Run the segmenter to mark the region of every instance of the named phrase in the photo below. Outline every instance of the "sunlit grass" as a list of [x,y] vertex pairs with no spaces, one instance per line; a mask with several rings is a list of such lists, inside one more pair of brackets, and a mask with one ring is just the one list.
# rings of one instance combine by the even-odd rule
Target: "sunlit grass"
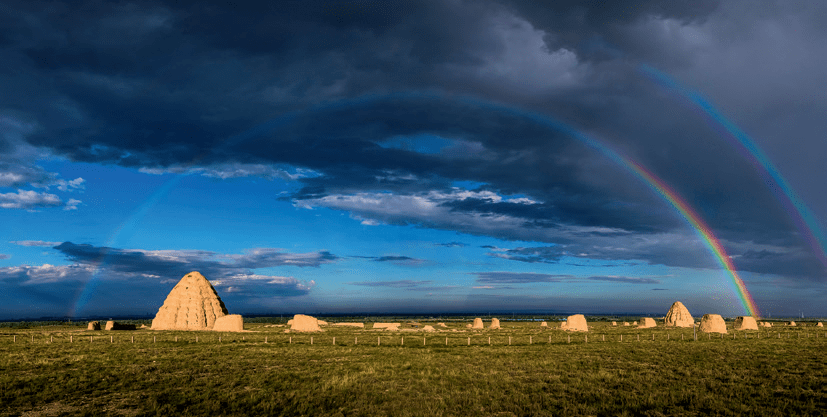
[[246,333],[122,331],[118,332],[87,331],[67,326],[7,330],[0,332],[0,413],[14,415],[29,411],[92,414],[169,415],[178,414],[223,415],[275,414],[280,415],[650,415],[703,414],[820,415],[827,406],[827,361],[822,353],[827,346],[827,333],[814,327],[778,328],[707,337],[704,333],[694,342],[692,329],[639,329],[596,323],[588,334],[540,328],[537,323],[503,321],[504,330],[469,331],[462,322],[448,324],[454,330],[434,333],[381,331],[327,327],[323,333],[308,334],[284,333],[284,328],[265,327],[265,323],[248,323]]

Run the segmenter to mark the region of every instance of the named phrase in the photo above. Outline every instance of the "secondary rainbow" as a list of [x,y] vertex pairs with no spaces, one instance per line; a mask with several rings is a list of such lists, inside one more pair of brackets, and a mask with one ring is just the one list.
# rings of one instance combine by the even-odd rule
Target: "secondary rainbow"
[[713,122],[713,127],[743,156],[749,161],[764,178],[773,194],[782,205],[809,246],[827,271],[827,240],[816,219],[809,209],[801,200],[780,172],[752,139],[736,125],[725,117],[707,100],[698,93],[680,84],[665,73],[647,65],[641,65],[639,69],[642,74],[668,91],[672,92],[685,99],[699,112]]

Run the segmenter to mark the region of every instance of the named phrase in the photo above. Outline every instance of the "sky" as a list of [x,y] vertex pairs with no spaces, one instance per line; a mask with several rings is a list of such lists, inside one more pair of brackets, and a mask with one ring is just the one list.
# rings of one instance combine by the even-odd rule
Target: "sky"
[[0,318],[153,316],[175,284],[189,271],[199,270],[213,285],[231,313],[251,315],[308,314],[510,314],[665,314],[674,301],[682,301],[693,315],[827,316],[827,193],[823,192],[827,174],[827,2],[790,0],[612,1],[461,0],[220,2],[162,1],[119,2],[6,0],[0,8]]

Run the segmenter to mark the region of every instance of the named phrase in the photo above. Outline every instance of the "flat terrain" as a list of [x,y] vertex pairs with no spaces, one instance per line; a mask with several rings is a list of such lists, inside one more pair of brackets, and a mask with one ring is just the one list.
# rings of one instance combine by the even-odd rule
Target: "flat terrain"
[[414,327],[436,322],[404,323],[405,331],[382,331],[324,326],[324,332],[311,334],[284,333],[285,328],[265,323],[246,323],[246,333],[131,331],[88,331],[70,325],[0,327],[0,415],[435,415],[763,415],[824,415],[827,409],[827,331],[807,323],[808,327],[780,327],[723,335],[700,334],[695,342],[692,329],[613,327],[606,322],[594,322],[588,334],[541,328],[538,323],[503,321],[501,330],[468,330],[463,322],[446,322],[450,329],[432,333],[414,331]]

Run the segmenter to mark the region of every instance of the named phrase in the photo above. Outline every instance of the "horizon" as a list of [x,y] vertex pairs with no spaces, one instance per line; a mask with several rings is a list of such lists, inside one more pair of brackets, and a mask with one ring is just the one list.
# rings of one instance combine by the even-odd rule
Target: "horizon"
[[299,312],[321,315],[353,312],[554,311],[600,315],[666,312],[674,301],[682,301],[694,316],[827,317],[827,197],[823,184],[827,174],[827,96],[812,93],[826,90],[827,3],[800,7],[781,1],[712,0],[685,4],[666,2],[603,5],[527,2],[519,0],[351,3],[307,1],[293,7],[247,5],[210,7],[160,0],[112,4],[12,0],[0,15],[0,103],[0,318],[154,316],[173,286],[189,271],[202,271],[230,311]]

